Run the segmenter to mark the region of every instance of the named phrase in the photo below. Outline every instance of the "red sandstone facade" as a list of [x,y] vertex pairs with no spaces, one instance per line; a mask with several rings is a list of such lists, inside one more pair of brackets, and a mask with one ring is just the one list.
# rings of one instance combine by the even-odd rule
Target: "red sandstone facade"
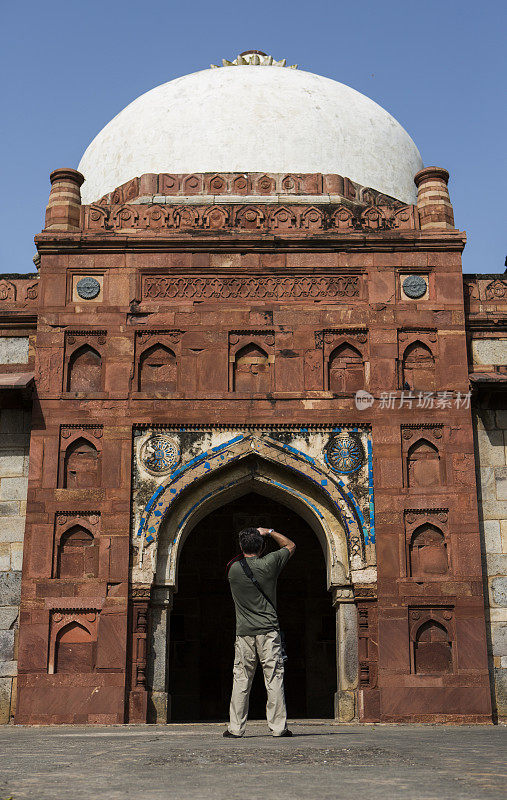
[[[334,175],[143,175],[90,206],[79,205],[80,174],[70,169],[54,172],[45,230],[35,238],[40,258],[34,410],[21,603],[16,722],[23,723],[117,723],[164,718],[151,707],[149,658],[152,619],[157,607],[157,584],[138,583],[132,578],[136,551],[132,544],[133,428],[140,425],[275,426],[362,425],[371,430],[376,546],[376,580],[350,584],[349,605],[357,610],[356,643],[349,658],[347,690],[354,701],[338,718],[365,721],[488,722],[491,714],[471,407],[467,405],[469,370],[461,256],[466,237],[454,227],[445,171],[430,167],[417,175],[419,205],[410,207]],[[88,275],[100,284],[95,299],[79,298],[76,282]],[[426,291],[416,300],[404,292],[405,277],[414,275],[426,281]],[[374,396],[372,407],[357,408],[353,397],[359,388]],[[419,390],[440,393],[440,401],[424,407],[417,400]],[[328,196],[327,202],[309,202],[309,196]],[[267,204],[266,197],[287,196]]]

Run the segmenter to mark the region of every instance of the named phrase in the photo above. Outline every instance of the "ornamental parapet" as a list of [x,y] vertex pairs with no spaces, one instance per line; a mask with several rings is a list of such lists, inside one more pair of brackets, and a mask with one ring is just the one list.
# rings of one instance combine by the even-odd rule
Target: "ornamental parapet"
[[300,231],[304,232],[341,231],[452,230],[454,226],[452,209],[447,188],[448,172],[440,168],[432,167],[420,171],[414,179],[418,187],[418,205],[408,205],[395,198],[336,174],[306,173],[240,173],[144,174],[125,182],[90,205],[81,206],[80,187],[85,177],[79,172],[67,168],[54,171],[51,175],[52,188],[47,209],[45,230],[63,231],[96,230],[112,231],[127,230],[175,231],[184,230],[206,231],[255,230],[262,232]]
[[216,199],[222,196],[238,196],[244,203],[249,196],[271,198],[271,202],[277,202],[278,197],[317,196],[323,199],[337,197],[349,203],[358,203],[364,206],[375,205],[388,205],[394,208],[399,208],[403,206],[402,202],[371,188],[364,187],[348,178],[335,174],[307,173],[290,174],[278,173],[232,173],[153,174],[149,173],[132,179],[116,188],[98,200],[98,204],[117,205],[134,201],[143,202],[170,202],[171,197],[205,196]]
[[128,203],[120,205],[108,205],[96,204],[83,207],[83,230],[111,232],[133,230],[156,232],[199,231],[203,233],[252,232],[276,234],[290,232],[306,234],[313,232],[374,231],[419,230],[418,212],[414,206],[404,206],[396,207],[385,205],[362,207],[333,202],[317,203],[312,196],[312,202],[285,203],[280,200],[266,202],[265,198],[255,197],[255,203],[216,203],[212,197],[210,203],[196,202],[167,202],[167,198],[162,202],[144,204]]
[[469,310],[476,313],[482,313],[487,314],[492,312],[503,311],[505,319],[507,312],[507,274],[467,274],[463,276],[464,292],[465,303]]
[[167,231],[236,232],[280,233],[293,232],[314,232],[419,230],[417,207],[404,204],[375,190],[363,187],[340,175],[296,174],[230,173],[224,174],[196,173],[191,175],[149,174],[130,180],[93,204],[82,207],[81,225],[83,230],[112,232],[137,230],[155,232]]
[[[164,250],[168,246],[184,250],[191,240],[194,250],[212,246],[219,249],[257,246],[299,248],[330,247],[351,250],[441,250],[461,252],[466,240],[465,235],[451,226],[448,220],[442,225],[432,215],[422,220],[423,206],[407,204],[336,174],[305,173],[297,174],[267,173],[240,173],[146,174],[132,179],[91,204],[81,205],[79,190],[83,176],[74,170],[62,169],[52,173],[53,188],[51,193],[46,227],[35,239],[39,254],[59,252],[61,248],[114,251],[118,248]],[[60,215],[55,216],[52,201],[60,208],[60,193],[56,190],[63,180],[62,193],[70,181],[73,185],[72,201]],[[426,181],[426,170],[415,177]],[[446,171],[430,168],[431,175]]]

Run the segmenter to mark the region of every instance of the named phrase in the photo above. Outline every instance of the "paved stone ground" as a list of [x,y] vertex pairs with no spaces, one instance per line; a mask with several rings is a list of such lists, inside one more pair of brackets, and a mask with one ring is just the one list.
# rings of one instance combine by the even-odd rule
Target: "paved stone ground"
[[32,727],[1,726],[0,731],[0,799],[75,800],[223,800],[332,800],[350,799],[381,800],[485,800],[506,798],[506,726],[467,726],[335,725],[325,722],[292,722],[293,739],[275,739],[268,735],[264,724],[250,723],[244,740],[222,739],[223,724],[91,727],[72,726]]

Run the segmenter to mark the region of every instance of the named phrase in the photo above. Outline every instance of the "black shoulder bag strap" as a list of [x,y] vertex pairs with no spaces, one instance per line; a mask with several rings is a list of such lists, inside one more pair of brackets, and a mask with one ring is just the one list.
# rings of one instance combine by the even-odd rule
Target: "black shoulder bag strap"
[[242,557],[239,562],[244,572],[256,587],[260,593],[276,612],[276,608],[270,599],[264,591],[259,583],[254,576],[250,567],[247,562],[246,558]]
[[[273,603],[264,591],[254,576],[252,571],[245,557],[239,559],[239,562],[245,574],[252,582],[260,593],[277,614],[277,610]],[[285,638],[284,633],[280,631],[282,659],[285,662],[288,658],[285,647]]]

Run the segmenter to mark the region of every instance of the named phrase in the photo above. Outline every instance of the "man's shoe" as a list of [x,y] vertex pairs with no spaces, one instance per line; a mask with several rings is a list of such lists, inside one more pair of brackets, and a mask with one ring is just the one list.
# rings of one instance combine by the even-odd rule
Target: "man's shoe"
[[226,738],[241,738],[243,737],[239,735],[239,736],[232,733],[227,729],[226,729],[223,734],[223,737]]
[[286,730],[276,737],[277,738],[287,737],[291,737],[294,735],[292,731],[288,729],[286,729]]

